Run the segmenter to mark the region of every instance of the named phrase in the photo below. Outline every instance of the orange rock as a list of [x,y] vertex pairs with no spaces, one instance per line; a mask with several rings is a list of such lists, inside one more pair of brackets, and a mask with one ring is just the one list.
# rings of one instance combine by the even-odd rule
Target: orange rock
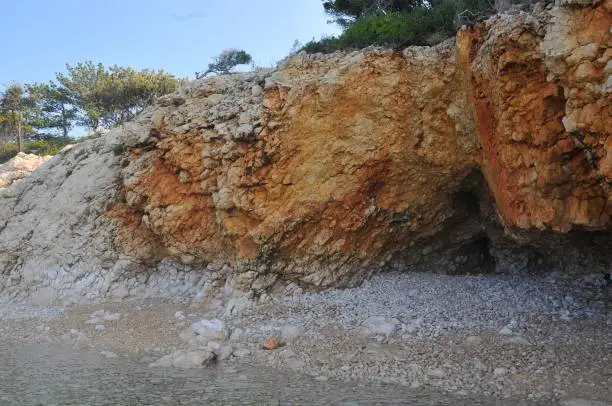
[[283,344],[278,338],[274,336],[270,336],[270,337],[266,339],[262,347],[266,350],[274,350],[279,348],[283,346]]
[[[263,277],[274,273],[281,280],[323,288],[348,286],[389,265],[400,267],[427,259],[431,242],[439,238],[435,250],[456,249],[487,227],[461,227],[471,214],[474,224],[482,220],[475,213],[489,205],[488,221],[500,221],[506,230],[552,230],[563,234],[575,227],[593,231],[612,227],[612,150],[612,95],[603,91],[608,42],[607,31],[612,18],[601,6],[567,7],[540,23],[555,25],[536,33],[524,13],[513,19],[495,19],[458,32],[457,40],[434,47],[407,48],[403,53],[373,49],[322,56],[301,54],[284,62],[276,72],[211,78],[187,85],[183,95],[189,102],[159,106],[151,123],[152,142],[130,148],[129,164],[123,171],[123,201],[108,213],[117,222],[116,242],[124,251],[147,263],[167,258],[193,258],[192,266],[223,264],[242,271],[255,271]],[[265,84],[265,94],[255,97],[251,89]]]

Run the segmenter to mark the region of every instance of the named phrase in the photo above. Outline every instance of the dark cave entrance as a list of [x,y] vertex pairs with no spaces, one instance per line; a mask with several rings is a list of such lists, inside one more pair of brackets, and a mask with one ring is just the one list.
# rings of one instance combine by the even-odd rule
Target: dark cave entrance
[[494,257],[491,252],[491,240],[485,233],[475,239],[462,245],[455,253],[453,260],[454,270],[448,273],[457,274],[476,274],[491,273],[495,271],[496,267],[496,262]]
[[477,274],[495,272],[496,262],[492,252],[492,244],[490,236],[486,233],[488,213],[491,201],[484,177],[480,170],[473,169],[461,183],[458,189],[452,196],[452,203],[455,214],[448,228],[457,230],[452,234],[457,234],[457,241],[450,245],[456,247],[449,252],[451,264],[449,268],[449,274]]

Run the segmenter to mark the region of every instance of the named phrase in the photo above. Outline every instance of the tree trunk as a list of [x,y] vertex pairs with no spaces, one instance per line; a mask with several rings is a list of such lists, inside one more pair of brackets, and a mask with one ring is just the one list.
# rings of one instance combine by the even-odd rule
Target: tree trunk
[[66,119],[66,115],[65,106],[62,104],[61,108],[62,112],[61,111],[62,123],[62,129],[64,138],[67,138],[68,136],[68,124]]
[[19,113],[17,121],[17,134],[18,148],[18,152],[22,152],[23,150],[22,130],[21,116]]

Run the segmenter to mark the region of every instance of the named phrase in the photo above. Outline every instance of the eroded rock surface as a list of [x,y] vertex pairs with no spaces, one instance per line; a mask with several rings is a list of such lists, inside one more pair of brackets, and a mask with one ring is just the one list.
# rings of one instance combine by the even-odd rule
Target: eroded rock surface
[[36,293],[39,300],[80,296],[89,299],[103,296],[160,295],[175,297],[220,298],[247,293],[265,299],[268,293],[350,286],[383,269],[420,267],[453,273],[527,268],[535,266],[586,267],[593,271],[610,269],[612,250],[610,231],[612,207],[611,98],[610,1],[552,6],[537,3],[531,11],[497,16],[435,47],[413,47],[400,51],[373,49],[328,55],[298,55],[283,62],[277,70],[225,76],[191,82],[176,93],[162,98],[135,121],[72,149],[29,179],[13,187],[11,197],[0,208],[0,269],[5,281],[0,284],[11,297]]
[[20,152],[15,157],[3,164],[0,164],[0,190],[7,188],[9,186],[16,181],[24,178],[37,169],[45,162],[51,158],[51,156],[40,156],[32,154],[27,154]]

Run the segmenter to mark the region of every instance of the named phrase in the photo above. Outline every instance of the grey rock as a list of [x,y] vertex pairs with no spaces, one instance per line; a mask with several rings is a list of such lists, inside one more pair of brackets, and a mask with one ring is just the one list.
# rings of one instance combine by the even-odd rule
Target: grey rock
[[226,360],[230,358],[233,354],[234,350],[233,347],[229,346],[222,346],[216,351],[215,352],[216,355],[219,360]]
[[99,324],[105,321],[118,321],[121,317],[121,313],[112,313],[104,310],[100,310],[91,314],[85,324]]
[[446,375],[445,371],[439,368],[432,368],[427,371],[427,376],[431,378],[441,379],[445,377]]
[[245,348],[239,348],[233,351],[233,355],[238,358],[243,358],[248,357],[251,355],[251,351],[249,349]]
[[118,355],[110,351],[101,351],[100,354],[106,358],[110,359],[119,357],[118,356]]
[[531,345],[531,343],[527,340],[524,338],[520,336],[514,336],[504,340],[504,342],[509,344],[524,345]]
[[220,341],[226,340],[228,336],[227,332],[222,321],[218,319],[204,319],[194,323],[189,327],[181,332],[180,337],[185,341],[191,344],[205,344],[209,342]]
[[397,319],[393,318],[386,318],[383,316],[374,316],[365,320],[362,326],[366,333],[371,334],[387,337],[394,333],[399,327],[400,323]]
[[603,401],[586,399],[582,398],[577,398],[573,399],[569,399],[561,400],[560,403],[561,406],[612,406],[612,403]]
[[229,341],[234,342],[238,341],[239,340],[243,337],[244,333],[244,330],[240,328],[235,328],[230,335],[229,340]]
[[499,367],[494,369],[493,374],[496,377],[502,377],[506,375],[507,375],[508,371],[507,369],[502,367]]
[[477,346],[481,344],[482,342],[482,338],[478,336],[471,336],[467,337],[463,344],[464,346],[469,347]]
[[177,351],[171,354],[162,357],[148,366],[153,368],[157,367],[173,367],[183,369],[190,369],[206,367],[213,365],[216,358],[215,353],[207,350],[201,350],[197,351]]

